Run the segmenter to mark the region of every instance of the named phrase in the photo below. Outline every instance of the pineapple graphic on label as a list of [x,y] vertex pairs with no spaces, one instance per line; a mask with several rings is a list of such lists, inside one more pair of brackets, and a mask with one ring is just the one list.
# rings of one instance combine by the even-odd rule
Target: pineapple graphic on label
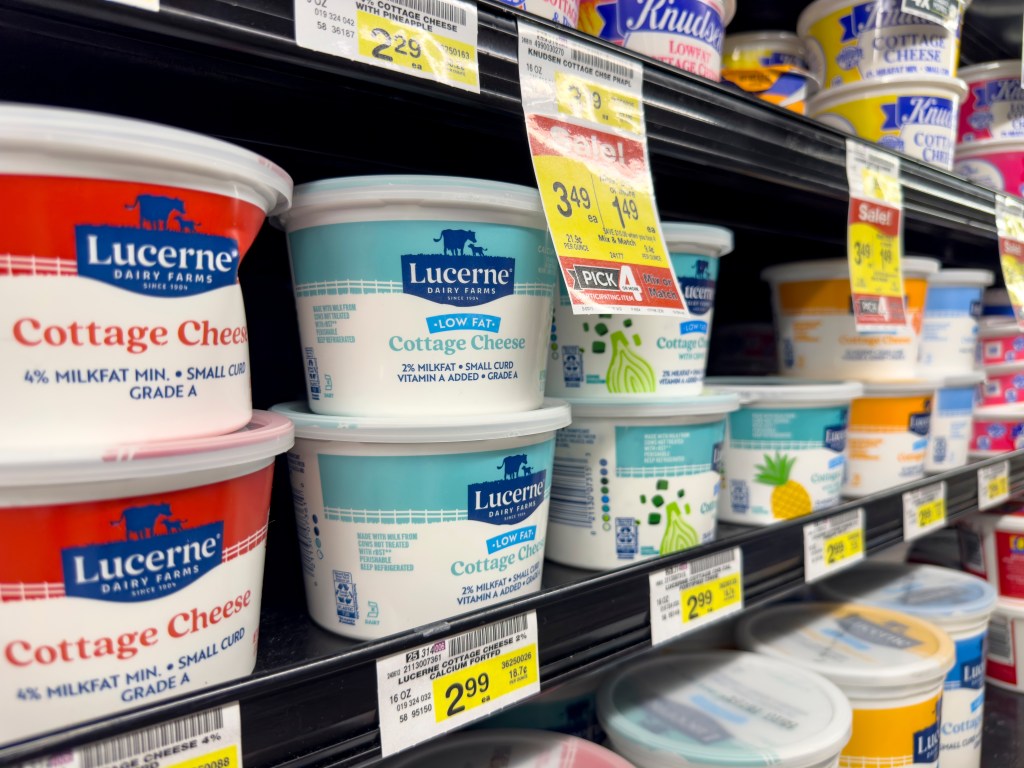
[[797,458],[776,452],[774,458],[764,454],[764,463],[756,466],[757,474],[754,481],[775,487],[771,495],[771,509],[773,517],[780,519],[790,519],[810,514],[813,510],[812,499],[804,486],[789,477]]

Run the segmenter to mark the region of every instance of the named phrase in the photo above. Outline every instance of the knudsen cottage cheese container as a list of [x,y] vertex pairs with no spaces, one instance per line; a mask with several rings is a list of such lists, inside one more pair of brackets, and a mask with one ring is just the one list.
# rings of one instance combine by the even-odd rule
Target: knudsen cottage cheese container
[[954,644],[945,632],[930,623],[904,613],[856,604],[806,603],[772,607],[741,620],[738,632],[740,646],[816,672],[836,684],[846,695],[853,709],[853,733],[839,760],[840,768],[861,768],[865,766],[907,766],[937,768],[940,752],[941,703],[945,679],[955,660]]
[[746,379],[714,378],[708,382],[716,391],[733,392],[740,397],[741,409],[728,415],[724,456],[725,478],[718,510],[719,519],[728,522],[752,525],[766,525],[806,515],[839,503],[846,463],[847,430],[851,400],[863,394],[863,385],[855,382],[795,382],[791,379],[751,378]]
[[1017,196],[1024,195],[1024,139],[994,139],[982,142],[961,144],[956,147],[955,156],[954,172],[970,181]]
[[994,408],[975,408],[972,420],[972,431],[969,449],[969,455],[981,458],[1024,448],[1024,408],[996,407]]
[[286,418],[256,410],[248,427],[225,436],[125,445],[103,460],[27,455],[0,465],[0,744],[184,694],[251,673],[255,666],[266,538],[274,457],[293,445],[293,427]]
[[279,219],[287,231],[310,409],[316,413],[376,417],[515,412],[539,408],[542,403],[552,302],[558,271],[538,192],[534,189],[484,180],[426,176],[369,176],[326,180],[298,186],[294,208]]
[[547,394],[552,397],[587,398],[607,398],[611,396],[660,398],[697,395],[701,392],[706,368],[717,277],[719,273],[719,258],[732,251],[733,233],[725,228],[697,224],[665,223],[663,231],[681,293],[691,314],[689,318],[646,316],[608,315],[586,316],[573,314],[569,298],[560,279],[551,334],[551,351],[547,374]]
[[822,91],[808,101],[806,114],[819,122],[946,170],[953,170],[957,114],[960,100],[966,92],[966,85],[958,79],[936,76],[918,76],[911,78],[895,76],[848,84]]
[[295,421],[297,440],[288,456],[308,608],[313,620],[326,629],[357,640],[378,638],[538,590],[545,547],[555,431],[570,422],[568,405],[548,400],[541,409],[513,414],[449,416],[413,421],[407,419],[325,416],[311,413],[302,403],[280,404],[273,409]]
[[605,684],[599,695],[599,716],[613,749],[641,768],[720,768],[728,765],[734,768],[832,768],[851,735],[852,708],[841,690],[824,678],[792,664],[749,653],[730,651],[716,651],[649,658],[629,664]]
[[507,4],[526,12],[555,22],[571,28],[576,28],[579,14],[579,0],[501,0]]
[[989,625],[986,674],[988,683],[1024,694],[1024,601],[1003,598],[999,598]]
[[985,366],[985,383],[982,390],[980,406],[987,412],[995,412],[987,410],[992,409],[1007,413],[1024,413],[1024,359],[1015,362]]
[[952,77],[957,74],[963,10],[958,8],[958,17],[952,30],[915,15],[903,12],[900,0],[872,0],[868,2],[853,0],[817,0],[807,6],[798,19],[797,32],[806,44],[812,72],[826,89],[857,82],[892,76],[907,78],[926,76]]
[[947,375],[938,380],[932,402],[927,451],[925,461],[925,472],[936,473],[963,466],[968,462],[971,445],[974,414],[979,398],[979,389],[986,376],[980,370],[967,373]]
[[721,464],[726,415],[740,407],[735,394],[709,394],[694,398],[638,404],[614,402],[572,401],[573,422],[557,434],[546,557],[558,563],[584,569],[607,569],[695,547],[714,539],[721,484]]
[[993,366],[1015,362],[1024,362],[1024,333],[1013,319],[1011,310],[1010,317],[1000,317],[992,316],[985,318],[980,327],[978,337],[977,351],[982,366]]
[[993,511],[975,514],[960,523],[959,530],[962,567],[968,572],[985,579],[995,588],[1000,596],[1016,600],[1024,600],[1024,507],[1020,501],[1012,501]]
[[920,342],[919,366],[926,375],[933,373],[958,373],[973,372],[976,363],[983,290],[994,282],[994,273],[988,270],[958,269],[943,269],[929,278]]
[[74,110],[6,104],[0,106],[0,315],[0,390],[5,408],[0,420],[0,455],[60,446],[90,447],[96,456],[119,443],[196,437],[226,433],[243,427],[251,418],[247,328],[237,269],[266,217],[288,207],[292,191],[292,180],[278,167],[254,153],[208,137],[152,123]]
[[919,337],[926,297],[928,277],[939,271],[939,263],[936,259],[908,257],[903,260],[905,304],[908,324],[905,332],[894,335],[857,333],[852,307],[849,268],[846,259],[819,260],[780,265],[763,270],[761,277],[770,283],[776,327],[780,372],[786,376],[824,380],[851,379],[866,381],[889,381],[915,377],[919,348]]
[[582,31],[659,60],[670,65],[714,81],[719,81],[725,28],[735,15],[736,0],[676,0],[671,4],[655,0],[582,0],[578,27]]
[[869,561],[816,585],[816,589],[825,599],[861,603],[910,614],[933,624],[946,632],[955,644],[956,662],[945,678],[942,709],[940,762],[944,768],[976,768],[980,767],[985,687],[985,643],[989,619],[996,605],[996,591],[980,579],[953,569],[922,565],[907,565]]
[[957,142],[962,143],[995,139],[1024,139],[1024,91],[1021,86],[1022,63],[1020,59],[987,62],[964,68],[959,75],[968,85],[968,93],[961,106]]

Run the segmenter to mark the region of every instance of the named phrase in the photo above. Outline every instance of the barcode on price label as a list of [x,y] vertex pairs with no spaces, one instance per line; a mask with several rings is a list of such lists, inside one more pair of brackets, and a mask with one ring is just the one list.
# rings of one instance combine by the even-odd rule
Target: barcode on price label
[[946,506],[946,482],[940,483],[904,493],[902,498],[904,513],[904,541],[910,541],[945,526],[947,513]]
[[707,624],[738,612],[743,609],[742,564],[742,551],[738,547],[653,573],[649,576],[652,644],[657,645],[695,630]]
[[123,766],[143,766],[147,768],[242,768],[241,733],[239,707],[236,702],[222,707],[208,710],[119,736],[96,742],[63,754],[23,763],[22,768],[119,768]]
[[859,562],[865,557],[864,510],[861,508],[804,525],[805,582],[809,583]]
[[1009,461],[1002,461],[990,466],[984,467],[978,470],[978,510],[984,510],[998,505],[1008,499],[1010,494],[1009,475]]
[[474,721],[538,692],[540,688],[536,615],[533,611],[453,636],[439,639],[377,661],[378,701],[382,754],[389,756],[455,728]]

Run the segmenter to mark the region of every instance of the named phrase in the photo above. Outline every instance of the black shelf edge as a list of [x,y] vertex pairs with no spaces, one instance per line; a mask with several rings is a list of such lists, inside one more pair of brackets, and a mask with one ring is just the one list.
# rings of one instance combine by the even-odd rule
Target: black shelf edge
[[740,546],[743,554],[745,610],[764,605],[802,588],[804,582],[803,527],[808,523],[861,507],[865,513],[866,550],[869,556],[903,542],[903,493],[946,481],[947,521],[952,522],[978,509],[978,468],[1009,461],[1011,493],[1024,492],[1024,449],[978,462],[805,517],[764,528],[722,527],[720,540],[698,548],[613,571],[583,576],[536,593],[377,641],[347,644],[312,626],[297,595],[293,605],[264,610],[261,622],[261,647],[286,646],[299,661],[263,668],[247,678],[0,748],[0,765],[35,759],[233,701],[241,702],[244,764],[249,768],[264,766],[355,766],[372,764],[381,757],[377,721],[375,660],[431,639],[460,632],[530,610],[537,610],[542,688],[546,688],[598,668],[605,668],[651,647],[648,583],[650,573],[720,551]]

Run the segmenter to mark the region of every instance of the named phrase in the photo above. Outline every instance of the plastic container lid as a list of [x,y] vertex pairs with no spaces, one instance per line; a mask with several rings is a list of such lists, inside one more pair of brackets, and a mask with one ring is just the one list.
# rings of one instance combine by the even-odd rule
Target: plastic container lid
[[1015,153],[1024,152],[1024,139],[1018,138],[997,138],[973,141],[957,144],[955,150],[955,160],[968,159],[972,157],[1010,152]]
[[1024,360],[1007,362],[984,366],[985,373],[996,375],[1011,373],[1024,370]]
[[983,321],[979,326],[979,338],[994,338],[1024,335],[1024,331],[1020,329],[1015,320],[1007,318],[1003,316],[990,316]]
[[756,613],[741,620],[737,632],[739,644],[746,649],[792,662],[825,676],[840,687],[849,697],[868,698],[902,697],[926,692],[940,684],[954,661],[954,646],[947,634],[927,622],[903,613],[854,604],[804,603],[776,606]]
[[605,418],[648,418],[684,416],[716,416],[739,410],[740,400],[736,394],[706,391],[700,395],[670,399],[640,399],[640,396],[628,399],[623,397],[602,399],[568,399],[574,417]]
[[456,734],[420,747],[386,763],[387,768],[605,768],[633,768],[630,763],[607,749],[579,738],[563,734],[528,729],[487,729]]
[[688,247],[698,249],[702,254],[712,257],[720,257],[732,252],[734,245],[734,239],[733,232],[727,228],[702,224],[671,222],[662,222],[662,229],[669,253],[686,253]]
[[598,717],[616,751],[641,766],[781,766],[792,768],[832,765],[852,733],[852,710],[844,694],[833,683],[798,666],[735,650],[653,657],[628,666],[604,685],[598,697]]
[[569,405],[563,401],[547,399],[540,409],[522,412],[494,414],[476,414],[461,416],[437,416],[428,418],[331,416],[312,413],[304,401],[297,401],[275,405],[270,409],[294,422],[296,438],[365,443],[450,443],[520,437],[557,430],[571,423]]
[[808,111],[816,112],[826,110],[834,104],[867,97],[880,91],[884,94],[910,95],[927,90],[944,92],[959,103],[967,95],[968,87],[964,80],[937,75],[900,76],[896,75],[869,79],[836,86],[820,92],[808,100]]
[[724,0],[722,20],[723,27],[728,25],[732,20],[736,11],[736,0]]
[[933,393],[936,387],[937,380],[942,381],[941,376],[936,380],[921,379],[885,382],[863,382],[864,392],[863,397],[893,397],[923,395],[929,395]]
[[828,600],[864,603],[891,610],[904,612],[934,623],[949,631],[969,628],[973,624],[986,622],[994,607],[997,596],[996,590],[985,580],[948,568],[926,565],[916,565],[876,562],[870,561],[838,574],[816,586],[818,593]]
[[762,30],[731,34],[725,36],[724,45],[724,50],[727,54],[737,48],[748,47],[761,47],[782,50],[800,56],[806,56],[806,47],[802,40],[793,32],[778,30]]
[[185,174],[194,175],[200,187],[203,179],[214,179],[228,183],[242,183],[252,188],[267,215],[274,215],[287,209],[291,201],[293,185],[291,177],[277,165],[254,153],[232,144],[192,132],[145,121],[80,110],[5,103],[0,103],[0,146],[5,154],[23,154],[26,163],[25,172],[38,175],[39,156],[44,154],[54,165],[52,175],[74,175],[59,162],[65,158],[136,165],[142,168],[164,169],[176,179]]
[[[1005,406],[983,406],[975,408],[973,414],[973,422],[1024,422],[1024,405],[1007,405]],[[995,455],[999,453],[1005,453],[1005,451],[975,451],[970,451],[979,455]]]
[[[771,282],[795,282],[836,279],[849,279],[849,267],[846,259],[823,259],[776,265],[761,271],[761,279]],[[905,257],[903,261],[904,274],[909,276],[924,277],[937,273],[941,266],[938,259],[918,257]]]
[[993,271],[978,269],[947,269],[943,268],[937,273],[929,277],[929,286],[935,285],[950,286],[971,286],[988,287],[994,283],[995,277]]
[[1019,81],[1021,77],[1021,70],[1022,64],[1021,59],[1015,60],[1000,60],[980,63],[958,69],[958,76],[965,81],[986,80],[1004,77]]
[[985,381],[985,375],[984,371],[972,371],[947,374],[940,374],[934,377],[927,376],[926,372],[922,372],[922,376],[928,380],[936,389],[951,389],[972,387]]
[[1003,614],[1009,618],[1019,620],[1024,618],[1024,600],[1013,599],[999,596],[996,602],[995,613]]
[[[798,18],[797,25],[797,32],[802,37],[809,37],[809,27],[821,18],[841,9],[849,9],[854,3],[849,0],[816,0],[805,8]],[[964,11],[970,4],[970,0],[964,3]],[[959,17],[963,18],[963,10]],[[948,36],[954,36],[951,31]],[[936,29],[942,31],[941,26]]]
[[4,504],[4,491],[42,485],[52,486],[152,478],[240,465],[271,458],[290,449],[294,442],[294,431],[290,420],[272,413],[256,410],[247,426],[235,432],[224,435],[200,438],[120,445],[101,458],[89,460],[70,454],[64,455],[50,451],[43,455],[5,455],[0,463],[0,505]]
[[777,403],[781,403],[811,406],[823,402],[847,402],[862,395],[865,389],[861,383],[853,381],[841,381],[835,382],[807,380],[796,382],[792,379],[781,377],[712,377],[705,380],[706,385],[718,391],[736,393],[739,397],[742,405]]

